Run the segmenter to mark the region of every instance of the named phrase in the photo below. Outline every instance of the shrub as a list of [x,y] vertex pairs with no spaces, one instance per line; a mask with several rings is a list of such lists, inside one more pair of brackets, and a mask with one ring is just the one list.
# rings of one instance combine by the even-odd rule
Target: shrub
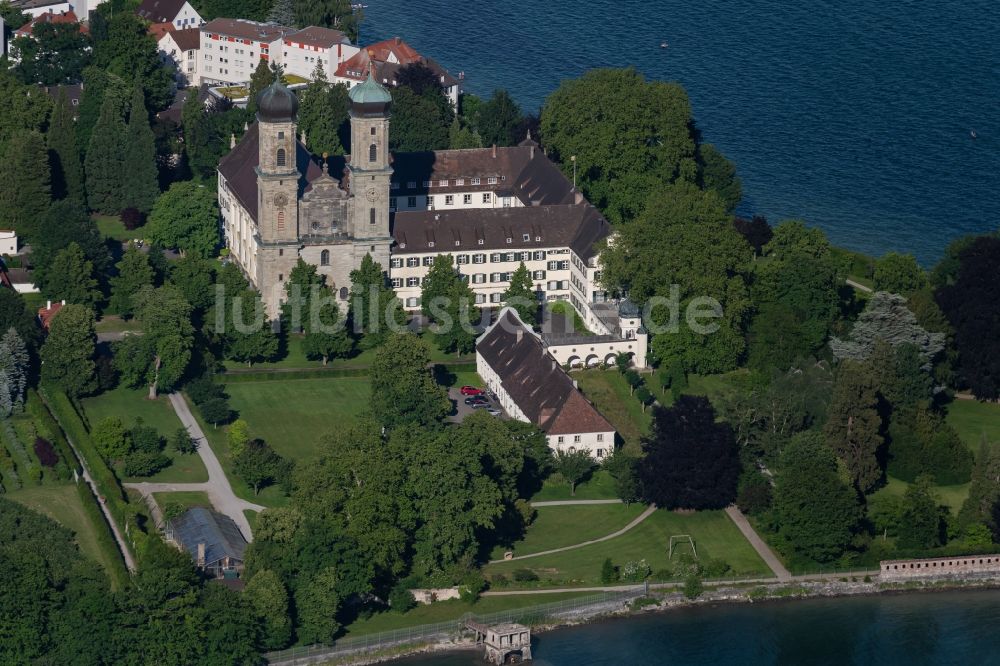
[[634,393],[636,397],[643,406],[643,412],[646,407],[654,402],[654,397],[650,391],[644,386],[639,386]]
[[59,458],[52,445],[49,441],[41,437],[36,437],[34,443],[34,451],[41,464],[46,467],[53,468],[59,462]]
[[117,371],[114,366],[112,358],[106,355],[100,355],[96,360],[96,371],[98,387],[100,392],[112,390],[118,385],[119,376]]
[[154,428],[142,425],[141,421],[137,420],[136,424],[132,428],[129,433],[132,443],[133,450],[151,453],[159,453],[163,451],[165,444],[164,440]]
[[514,507],[522,519],[522,524],[526,527],[530,526],[534,521],[537,515],[537,511],[528,500],[518,498],[520,499],[515,500]]
[[724,560],[717,558],[712,558],[707,560],[702,567],[702,571],[705,576],[711,578],[719,578],[724,576],[731,571],[730,565]]
[[689,599],[695,599],[703,593],[704,587],[701,578],[696,575],[690,575],[685,579],[683,591],[684,596]]
[[631,582],[636,582],[644,580],[652,573],[651,567],[647,563],[645,559],[635,561],[629,561],[622,567],[621,576],[623,580]]
[[459,586],[459,591],[460,599],[467,603],[473,603],[486,588],[486,581],[480,571],[471,571],[464,576]]
[[526,568],[514,570],[512,576],[515,582],[529,582],[538,581],[539,579],[538,575],[533,571]]
[[190,436],[186,428],[181,427],[176,430],[171,442],[172,448],[179,453],[188,454],[197,452],[198,442]]
[[415,607],[417,603],[413,595],[406,586],[404,581],[400,581],[390,592],[388,598],[389,605],[393,611],[403,613]]
[[143,213],[135,208],[130,207],[122,210],[120,214],[120,218],[124,226],[128,230],[134,230],[145,224],[145,217]]
[[223,397],[213,397],[199,404],[198,407],[204,420],[216,426],[220,424],[225,424],[233,418],[234,414],[230,407],[227,399]]
[[144,477],[153,475],[170,464],[170,459],[158,452],[144,451],[134,451],[125,456],[124,469],[126,476],[133,477]]
[[42,481],[42,471],[41,467],[36,465],[31,465],[27,470],[26,475],[29,480],[33,481],[36,485],[40,485]]
[[226,397],[224,387],[220,384],[216,383],[211,374],[204,374],[185,385],[184,390],[195,404],[199,405],[213,398],[222,398]]
[[637,388],[642,385],[643,381],[639,373],[634,370],[630,369],[623,374],[625,379],[630,388],[630,393],[634,393]]
[[91,433],[91,439],[105,461],[122,459],[128,454],[130,446],[125,428],[121,419],[117,417],[107,417],[96,424]]
[[606,558],[602,565],[600,577],[602,583],[609,584],[617,580],[617,573],[612,561],[610,558]]

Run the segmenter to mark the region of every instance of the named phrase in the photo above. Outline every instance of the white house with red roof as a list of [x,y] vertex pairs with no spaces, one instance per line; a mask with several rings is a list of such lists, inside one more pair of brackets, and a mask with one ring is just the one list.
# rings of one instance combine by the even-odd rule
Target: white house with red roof
[[398,36],[362,48],[352,57],[344,61],[337,69],[333,80],[345,84],[349,87],[360,84],[366,79],[369,69],[374,66],[375,79],[385,87],[398,87],[397,73],[400,69],[408,65],[419,63],[423,64],[433,71],[437,77],[446,96],[457,106],[464,74],[461,74],[456,78],[434,60],[423,56]]
[[171,24],[164,23],[157,26],[165,26],[157,38],[158,51],[162,61],[175,69],[176,73],[175,78],[181,87],[197,84],[200,79],[200,32],[199,28],[174,29]]
[[351,43],[349,38],[342,31],[316,26],[311,26],[285,36],[281,52],[281,60],[285,73],[299,76],[311,80],[317,66],[321,67],[327,80],[332,82],[340,65],[358,53],[359,48]]

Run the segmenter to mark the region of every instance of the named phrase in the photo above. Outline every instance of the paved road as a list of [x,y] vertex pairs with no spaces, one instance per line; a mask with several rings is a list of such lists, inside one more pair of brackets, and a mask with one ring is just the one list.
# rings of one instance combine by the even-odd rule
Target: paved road
[[619,499],[598,499],[596,500],[568,500],[550,501],[530,502],[533,507],[561,506],[582,505],[597,505],[620,504],[623,502]]
[[249,523],[243,512],[247,510],[262,511],[265,507],[243,500],[235,495],[220,463],[199,425],[192,415],[186,402],[180,393],[172,393],[169,397],[176,414],[198,445],[198,452],[210,478],[204,483],[151,483],[147,482],[126,484],[126,486],[138,490],[145,496],[155,493],[166,492],[199,491],[205,492],[216,510],[232,518],[248,542],[252,540],[252,534]]
[[627,525],[621,529],[606,536],[567,546],[549,550],[514,557],[509,560],[501,559],[497,560],[493,560],[489,563],[499,563],[507,561],[514,561],[543,556],[562,552],[587,546],[616,538],[634,528],[655,512],[657,507],[651,504],[646,510]]
[[873,289],[850,279],[846,279],[845,282],[850,286],[861,291],[870,293],[873,292]]
[[771,570],[780,581],[792,580],[792,575],[783,565],[776,555],[760,537],[749,523],[746,518],[735,505],[730,505],[725,511]]

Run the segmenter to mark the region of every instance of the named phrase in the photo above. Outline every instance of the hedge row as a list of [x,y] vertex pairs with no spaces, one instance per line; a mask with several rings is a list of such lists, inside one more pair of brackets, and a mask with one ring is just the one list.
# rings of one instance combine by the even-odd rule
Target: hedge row
[[43,426],[49,435],[50,440],[56,447],[61,457],[69,469],[77,472],[81,471],[80,464],[68,443],[61,429],[49,411],[45,406],[36,391],[32,389],[29,393],[25,411],[39,424]]
[[123,588],[128,578],[128,573],[120,550],[106,519],[88,485],[82,479],[75,485],[81,503],[88,518],[94,526],[98,546],[105,554],[111,565],[107,572],[114,589],[119,590]]
[[[370,375],[370,368],[343,368],[288,370],[275,371],[270,369],[256,372],[228,372],[217,376],[218,381],[228,384],[233,383],[279,381],[306,379],[349,377],[362,377]],[[475,372],[477,368],[476,363],[457,363],[453,364],[435,364],[447,372]]]

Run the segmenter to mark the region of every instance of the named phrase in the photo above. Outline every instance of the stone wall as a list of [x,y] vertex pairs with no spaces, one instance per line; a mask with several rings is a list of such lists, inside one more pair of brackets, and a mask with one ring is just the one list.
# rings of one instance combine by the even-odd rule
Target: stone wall
[[880,579],[886,581],[928,577],[956,576],[996,574],[1000,575],[1000,554],[918,559],[880,561]]
[[417,602],[423,604],[430,604],[436,601],[444,601],[454,599],[458,599],[460,596],[458,587],[442,588],[432,589],[428,588],[414,589],[409,590],[413,595]]

